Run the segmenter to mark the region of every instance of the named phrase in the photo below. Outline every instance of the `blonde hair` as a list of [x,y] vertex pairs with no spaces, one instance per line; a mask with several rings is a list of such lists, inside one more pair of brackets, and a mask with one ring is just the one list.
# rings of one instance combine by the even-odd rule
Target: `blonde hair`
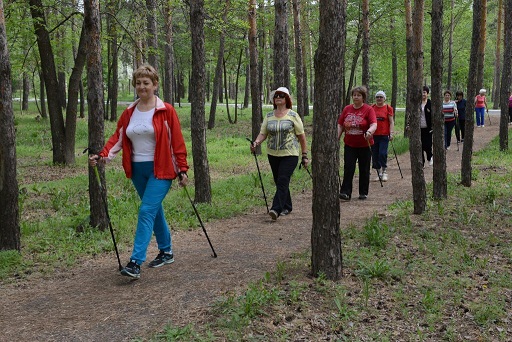
[[135,87],[136,85],[136,81],[138,78],[147,77],[152,81],[154,85],[158,84],[159,80],[159,77],[154,67],[148,64],[143,64],[137,69],[133,72],[132,81],[132,86]]

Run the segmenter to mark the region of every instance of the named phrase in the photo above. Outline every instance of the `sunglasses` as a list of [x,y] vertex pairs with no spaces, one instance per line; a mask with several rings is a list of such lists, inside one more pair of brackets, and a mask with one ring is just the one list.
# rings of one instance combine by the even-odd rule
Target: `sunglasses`
[[382,96],[377,96],[375,97],[379,99],[380,98],[385,98]]
[[275,93],[273,97],[274,98],[285,98],[286,96],[286,94],[282,93]]

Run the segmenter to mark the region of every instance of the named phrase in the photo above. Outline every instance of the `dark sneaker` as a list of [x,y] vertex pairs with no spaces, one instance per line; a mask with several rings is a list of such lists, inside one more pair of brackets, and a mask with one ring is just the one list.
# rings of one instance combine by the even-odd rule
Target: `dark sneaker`
[[339,196],[340,199],[345,201],[349,201],[350,200],[350,196],[349,195],[344,193],[340,193]]
[[277,212],[275,210],[271,210],[270,209],[269,214],[273,221],[277,220],[278,216],[279,216]]
[[127,276],[137,279],[141,278],[140,277],[140,265],[138,265],[135,261],[131,260],[127,265],[126,267],[121,270],[121,274],[125,276]]
[[290,214],[290,210],[286,209],[285,209],[281,212],[280,216],[285,216],[289,214]]
[[366,200],[368,196],[368,195],[361,194],[360,196],[359,194],[359,199],[362,200]]
[[173,254],[161,251],[158,255],[154,260],[150,262],[148,266],[152,268],[156,268],[162,266],[166,264],[170,264],[174,262]]

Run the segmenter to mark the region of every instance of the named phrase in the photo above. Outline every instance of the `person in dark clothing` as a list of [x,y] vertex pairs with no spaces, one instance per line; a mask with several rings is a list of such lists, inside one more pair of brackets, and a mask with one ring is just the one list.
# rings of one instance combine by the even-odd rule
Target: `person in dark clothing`
[[427,160],[432,167],[433,163],[432,140],[432,126],[431,105],[431,101],[428,97],[429,93],[429,87],[425,86],[424,85],[422,93],[421,113],[420,120],[421,138],[422,150],[422,154],[423,166],[425,163],[425,156],[423,152],[427,153],[426,154]]
[[463,142],[464,140],[465,133],[466,109],[466,104],[467,102],[465,98],[464,100],[463,92],[461,91],[457,91],[456,94],[456,100],[458,116],[458,120],[455,127],[455,132],[457,140],[457,142]]

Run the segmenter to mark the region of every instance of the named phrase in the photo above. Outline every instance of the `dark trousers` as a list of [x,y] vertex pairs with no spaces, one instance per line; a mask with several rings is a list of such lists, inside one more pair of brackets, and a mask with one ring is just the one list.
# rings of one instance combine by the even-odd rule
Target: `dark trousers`
[[444,125],[445,129],[444,133],[445,141],[445,148],[449,147],[451,144],[451,140],[453,128],[455,127],[455,120],[451,120],[453,121],[445,121]]
[[425,162],[424,152],[426,153],[427,159],[429,162],[431,159],[433,154],[432,151],[432,132],[427,128],[421,128],[421,137],[422,151],[422,155],[423,165]]
[[388,147],[389,145],[389,136],[381,135],[374,135],[374,145],[371,146],[372,152],[372,168],[377,169],[383,168],[387,168]]
[[465,132],[465,119],[458,119],[458,124],[456,123],[455,127],[455,131],[456,137],[459,142],[464,140]]
[[348,195],[351,197],[353,186],[352,187],[354,173],[355,173],[356,162],[358,163],[359,171],[359,195],[368,195],[370,178],[371,155],[371,151],[369,147],[356,148],[345,145],[344,148],[344,176],[340,191],[340,192]]
[[268,155],[268,159],[270,164],[276,186],[276,192],[273,199],[271,210],[275,210],[279,214],[284,210],[292,211],[292,202],[289,187],[291,177],[298,163],[298,156],[289,156],[279,157]]

